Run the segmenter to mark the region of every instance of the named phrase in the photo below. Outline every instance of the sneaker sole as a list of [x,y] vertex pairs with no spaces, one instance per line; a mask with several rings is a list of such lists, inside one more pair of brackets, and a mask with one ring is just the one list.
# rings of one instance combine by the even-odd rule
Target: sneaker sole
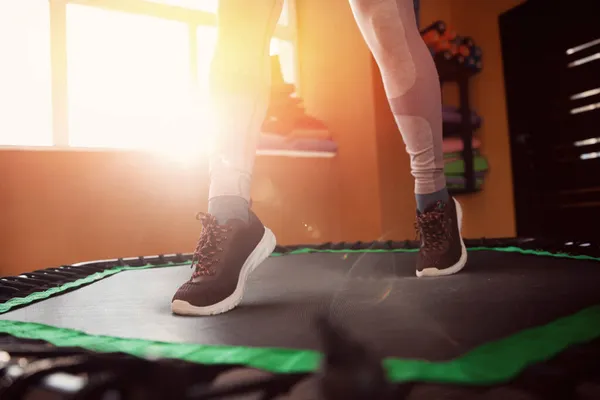
[[265,227],[265,231],[261,240],[254,250],[248,257],[242,267],[235,291],[227,298],[213,305],[201,307],[192,305],[188,302],[181,300],[174,300],[171,305],[172,312],[179,315],[196,316],[207,316],[221,314],[229,311],[238,306],[243,298],[246,282],[251,273],[265,260],[271,255],[275,248],[276,244],[276,240],[275,236],[271,230]]
[[[417,277],[426,277],[445,276],[454,274],[462,270],[466,264],[468,256],[466,247],[462,238],[462,234],[460,235],[461,245],[461,256],[457,263],[456,263],[450,267],[444,269],[430,268],[426,268],[420,271],[417,270],[416,273]],[[463,215],[462,208],[456,199],[453,199],[455,203],[457,212],[457,216],[459,228],[459,234],[462,230],[462,223]]]

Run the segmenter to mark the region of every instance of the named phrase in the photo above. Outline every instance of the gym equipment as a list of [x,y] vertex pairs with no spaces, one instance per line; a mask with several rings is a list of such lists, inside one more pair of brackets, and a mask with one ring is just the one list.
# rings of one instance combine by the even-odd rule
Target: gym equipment
[[328,128],[324,122],[308,114],[303,105],[303,101],[300,97],[296,96],[296,87],[284,81],[281,64],[279,56],[275,55],[270,57],[272,74],[270,104],[264,121],[262,127],[262,133],[272,135],[280,135],[289,138],[305,138],[310,139],[319,138],[330,139],[331,135]]
[[[462,157],[453,161],[446,161],[444,171],[446,175],[459,175],[464,176],[466,173],[466,169],[465,162]],[[489,169],[489,165],[487,159],[483,156],[478,153],[479,152],[474,152],[473,157],[473,161],[474,173],[481,172],[485,172]]]
[[427,45],[432,45],[438,42],[447,29],[446,24],[442,21],[436,21],[430,25],[422,30],[421,29],[421,34],[424,40]]
[[[445,155],[449,153],[458,153],[462,152],[464,148],[464,144],[462,139],[457,137],[452,137],[448,138],[443,138],[443,151]],[[472,138],[472,149],[478,149],[481,145],[481,141],[477,138]]]
[[439,69],[455,69],[459,72],[462,70],[472,73],[477,73],[481,71],[483,66],[481,48],[477,46],[473,38],[468,36],[459,36],[442,21],[438,21],[421,31],[422,36],[437,64]]
[[0,279],[0,399],[22,399],[29,394],[51,394],[53,399],[137,399],[225,399],[234,394],[246,398],[304,400],[313,399],[512,399],[519,393],[522,399],[571,399],[598,398],[600,342],[600,267],[600,247],[592,243],[550,242],[539,239],[466,239],[470,258],[466,268],[455,276],[419,280],[413,273],[418,242],[365,242],[280,247],[250,278],[242,305],[229,313],[207,318],[180,318],[170,314],[169,298],[181,282],[189,278],[191,254],[164,255],[100,261],[47,269]]

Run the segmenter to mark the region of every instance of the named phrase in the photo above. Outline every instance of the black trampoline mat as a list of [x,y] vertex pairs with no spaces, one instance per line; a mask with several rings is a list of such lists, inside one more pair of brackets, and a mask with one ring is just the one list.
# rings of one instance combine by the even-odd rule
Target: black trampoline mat
[[213,317],[178,317],[170,313],[170,300],[177,287],[188,279],[191,272],[189,266],[183,266],[125,271],[67,293],[5,313],[1,319],[42,324],[81,331],[87,334],[165,342],[317,350],[321,347],[313,325],[316,316],[325,313],[387,357],[441,361],[458,357],[480,345],[509,336],[525,329],[542,325],[600,303],[600,270],[598,262],[490,251],[472,251],[466,268],[458,275],[435,278],[415,278],[414,272],[415,253],[315,253],[270,258],[250,277],[243,303],[231,312]]

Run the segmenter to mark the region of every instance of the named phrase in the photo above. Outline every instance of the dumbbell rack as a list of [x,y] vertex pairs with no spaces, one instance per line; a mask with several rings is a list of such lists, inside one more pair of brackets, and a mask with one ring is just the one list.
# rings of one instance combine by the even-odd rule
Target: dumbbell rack
[[459,107],[461,115],[461,126],[459,132],[460,137],[463,142],[463,158],[465,166],[465,176],[466,184],[464,189],[451,189],[453,195],[474,193],[479,191],[476,184],[474,163],[472,143],[474,127],[471,121],[472,113],[470,102],[469,87],[470,79],[479,72],[459,66],[451,60],[447,60],[439,54],[434,57],[441,85],[448,83],[457,83],[459,90]]

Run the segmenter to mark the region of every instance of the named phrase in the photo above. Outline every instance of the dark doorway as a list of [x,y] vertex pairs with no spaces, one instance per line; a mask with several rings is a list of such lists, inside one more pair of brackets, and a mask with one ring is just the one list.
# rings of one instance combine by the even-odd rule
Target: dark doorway
[[600,238],[600,23],[600,1],[592,0],[552,1],[530,0],[499,17],[504,65],[518,236],[528,236],[591,240]]

